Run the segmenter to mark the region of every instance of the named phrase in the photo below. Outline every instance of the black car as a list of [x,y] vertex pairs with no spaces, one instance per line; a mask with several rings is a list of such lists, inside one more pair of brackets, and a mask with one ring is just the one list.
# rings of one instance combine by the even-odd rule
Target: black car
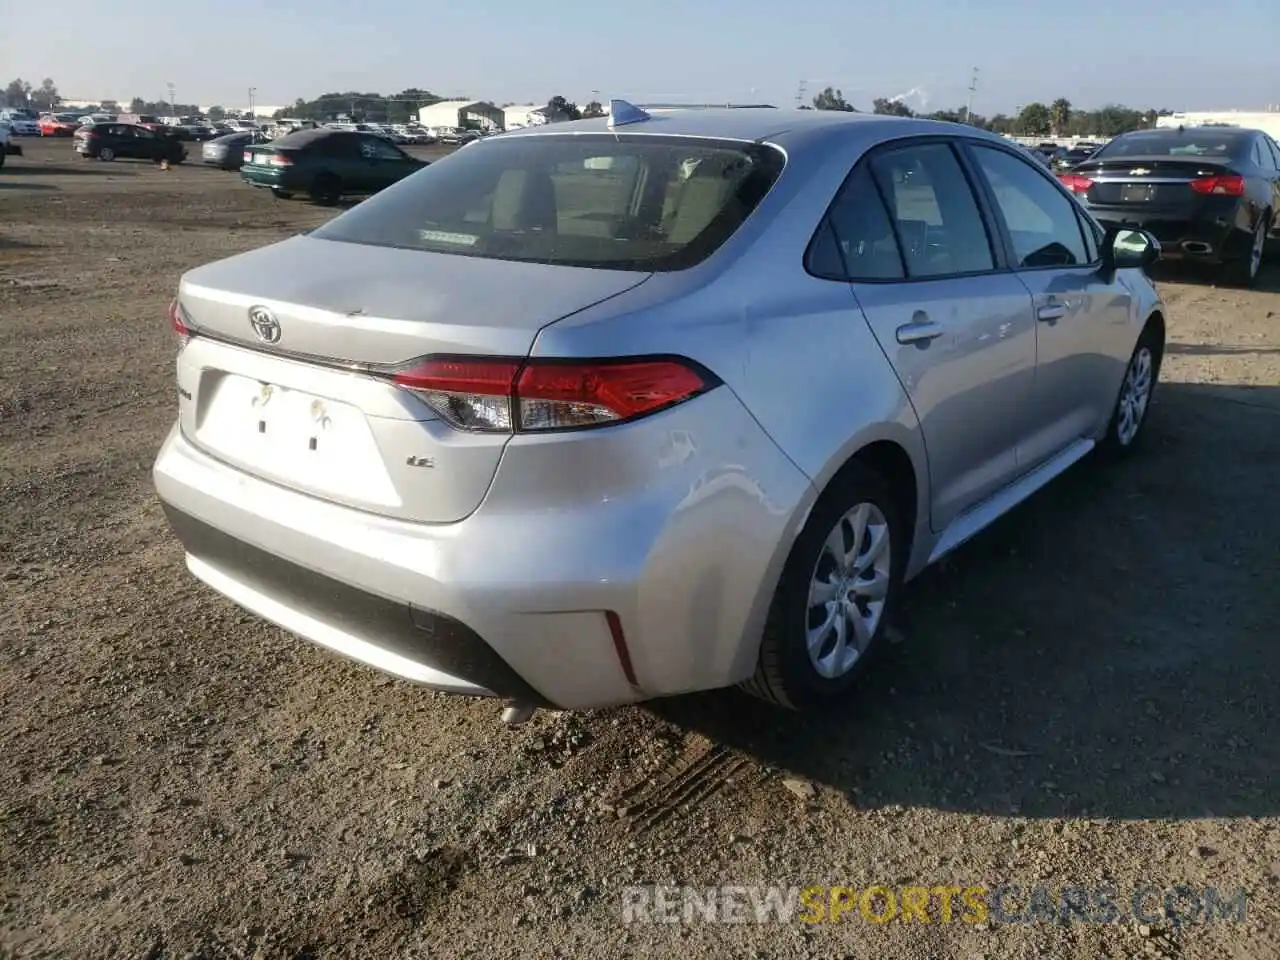
[[1069,170],[1088,159],[1096,152],[1097,148],[1093,146],[1085,147],[1079,146],[1073,148],[1061,150],[1052,157],[1051,167],[1057,172]]
[[86,159],[95,158],[106,161],[129,158],[150,160],[156,162],[180,163],[187,158],[186,148],[178,139],[162,130],[156,130],[133,123],[108,123],[79,128],[74,135],[74,150]]
[[1265,132],[1239,127],[1179,127],[1132,132],[1119,136],[1059,178],[1105,226],[1141,227],[1161,240],[1164,258],[1201,261],[1215,266],[1228,282],[1248,286],[1256,279],[1269,235],[1280,223],[1280,147]]

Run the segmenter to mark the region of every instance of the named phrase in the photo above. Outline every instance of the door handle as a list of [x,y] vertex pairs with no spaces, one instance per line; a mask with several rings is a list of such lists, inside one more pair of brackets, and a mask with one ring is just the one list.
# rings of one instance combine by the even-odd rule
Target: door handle
[[1065,306],[1061,304],[1049,304],[1037,308],[1037,319],[1041,321],[1052,323],[1062,318],[1066,315],[1067,311]]
[[896,340],[901,344],[917,344],[923,346],[944,334],[944,328],[938,324],[931,321],[923,320],[910,323],[899,326],[896,331]]

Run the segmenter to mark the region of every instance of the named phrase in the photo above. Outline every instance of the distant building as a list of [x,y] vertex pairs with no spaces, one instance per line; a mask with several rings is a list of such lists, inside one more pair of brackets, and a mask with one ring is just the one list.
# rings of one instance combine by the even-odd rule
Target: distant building
[[1280,108],[1267,111],[1213,111],[1177,113],[1167,116],[1158,117],[1156,122],[1157,128],[1176,128],[1180,126],[1192,127],[1210,125],[1225,125],[1262,130],[1276,139],[1280,139]]
[[114,103],[120,106],[127,107],[133,97],[121,99],[108,98],[101,100],[59,99],[58,109],[71,111],[92,109],[98,107],[104,103]]
[[548,120],[546,104],[527,104],[525,105],[512,105],[501,108],[504,115],[503,127],[509,130],[545,124]]
[[440,102],[421,108],[418,113],[418,120],[421,125],[429,128],[448,127],[455,128],[502,129],[504,124],[504,111],[490,102],[454,100]]

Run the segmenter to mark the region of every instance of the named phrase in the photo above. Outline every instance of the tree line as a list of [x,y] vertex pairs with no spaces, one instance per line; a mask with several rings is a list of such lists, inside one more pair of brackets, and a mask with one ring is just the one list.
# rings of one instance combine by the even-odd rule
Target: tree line
[[[917,113],[898,98],[875,98],[871,106],[874,114],[918,117],[969,124],[998,133],[1029,137],[1114,136],[1133,130],[1154,127],[1157,117],[1171,114],[1168,109],[1136,109],[1113,103],[1092,111],[1076,109],[1066,97],[1048,104],[1032,101],[1013,115],[999,113],[989,117],[969,113],[965,107]],[[391,95],[354,91],[326,93],[312,100],[299,99],[274,115],[324,121],[341,116],[381,123],[405,123],[417,118],[420,109],[445,99],[425,89],[408,88]],[[5,105],[47,111],[55,109],[61,101],[55,81],[45,77],[38,87],[18,77],[6,86],[3,95]],[[202,112],[196,104],[175,104],[136,97],[125,107],[110,100],[99,105],[103,112],[185,116]],[[551,122],[605,115],[602,103],[593,100],[582,107],[560,95],[550,97],[542,111]],[[801,108],[857,112],[837,88],[827,87],[812,98],[812,105]],[[206,112],[210,119],[221,120],[235,113],[216,104]]]
[[[1129,131],[1154,127],[1158,117],[1170,115],[1172,111],[1165,109],[1140,110],[1112,103],[1092,111],[1076,109],[1068,99],[1060,98],[1049,104],[1034,101],[1022,107],[1016,115],[996,114],[990,117],[972,114],[965,107],[918,113],[897,98],[875,98],[872,105],[874,114],[924,118],[950,122],[965,123],[997,133],[1018,136],[1089,137],[1112,137]],[[812,105],[800,109],[831,110],[857,112],[837,88],[828,87],[812,98]]]

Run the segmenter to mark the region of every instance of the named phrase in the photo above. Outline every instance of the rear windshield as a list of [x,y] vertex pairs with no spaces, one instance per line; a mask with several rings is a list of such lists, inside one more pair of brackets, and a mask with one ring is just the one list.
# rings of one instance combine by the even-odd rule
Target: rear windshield
[[625,270],[680,270],[703,260],[733,234],[774,184],[785,162],[779,150],[763,145],[676,137],[595,134],[521,136],[488,140],[439,161],[319,228],[311,235],[325,239],[485,258]]
[[1236,156],[1245,139],[1238,131],[1225,131],[1208,128],[1191,128],[1182,130],[1155,131],[1145,132],[1119,137],[1103,147],[1093,155],[1092,159],[1101,159],[1131,156],[1172,156],[1204,157],[1230,159]]

